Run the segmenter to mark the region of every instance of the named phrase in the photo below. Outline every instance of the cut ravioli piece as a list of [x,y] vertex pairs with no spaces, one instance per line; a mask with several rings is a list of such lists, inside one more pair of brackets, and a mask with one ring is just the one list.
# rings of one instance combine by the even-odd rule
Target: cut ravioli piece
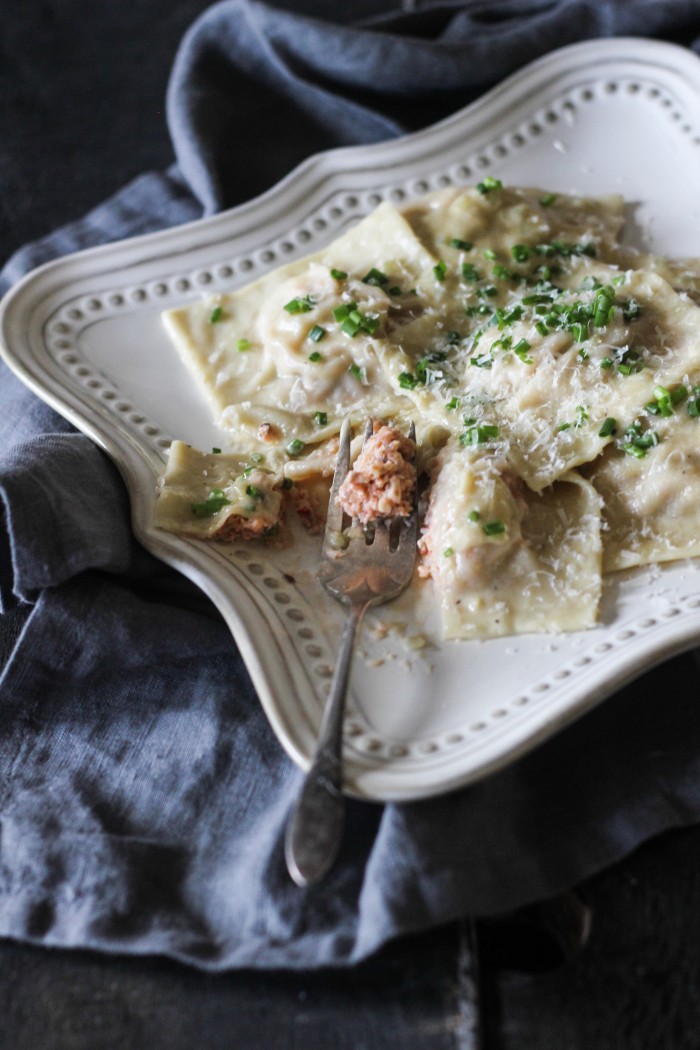
[[660,443],[638,455],[630,454],[613,445],[596,462],[586,469],[586,475],[603,498],[603,568],[606,573],[646,564],[700,555],[700,419],[695,416],[689,417],[685,403],[679,405],[672,416],[654,419],[654,431]]
[[433,578],[440,607],[444,634],[447,639],[487,638],[517,633],[577,630],[594,625],[601,589],[600,499],[593,487],[573,472],[541,495],[528,491],[510,471],[503,460],[484,451],[474,451],[450,443],[438,457],[424,532],[420,544],[423,557],[422,573]]
[[213,297],[164,313],[164,323],[185,363],[197,377],[217,420],[228,426],[227,408],[244,403],[283,407],[290,412],[310,416],[320,409],[335,417],[362,403],[392,392],[376,356],[375,345],[389,324],[395,324],[411,298],[402,303],[398,292],[420,287],[425,280],[434,285],[434,260],[415,237],[409,225],[388,202],[324,250],[271,272],[238,292]]
[[204,539],[226,540],[261,538],[273,534],[281,522],[283,509],[283,478],[278,470],[250,462],[249,458],[237,454],[205,453],[175,440],[171,445],[166,472],[160,480],[153,524],[164,530]]

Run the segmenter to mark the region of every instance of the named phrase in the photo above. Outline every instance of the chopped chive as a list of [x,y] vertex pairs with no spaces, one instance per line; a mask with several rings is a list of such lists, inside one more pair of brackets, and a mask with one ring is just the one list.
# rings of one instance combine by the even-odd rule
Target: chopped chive
[[407,389],[411,390],[414,389],[418,381],[415,375],[409,372],[400,372],[397,378],[399,385],[402,389]]
[[624,320],[629,321],[634,320],[639,318],[643,312],[641,304],[633,298],[630,298],[622,303],[622,311]]
[[531,254],[530,249],[528,246],[521,244],[517,244],[511,247],[511,255],[516,262],[522,263],[528,260]]
[[403,292],[400,286],[391,286],[388,290],[388,294],[394,297],[401,296]]
[[240,352],[244,352],[250,349],[251,343],[248,339],[242,338],[236,341],[236,349]]
[[614,436],[617,432],[617,420],[613,417],[607,417],[603,422],[598,433],[600,437]]
[[613,369],[613,361],[610,357],[606,357],[601,360],[599,364],[601,369],[608,370]]
[[440,260],[433,268],[433,272],[436,279],[440,282],[444,282],[447,272],[447,267],[444,261]]
[[213,447],[212,449],[212,453],[215,454],[221,454],[222,450],[218,447]]
[[365,374],[363,369],[359,365],[355,364],[351,364],[348,369],[348,373],[358,380],[363,383],[365,382]]
[[264,492],[258,487],[254,485],[248,485],[245,490],[247,495],[251,496],[252,498],[261,500],[264,499]]
[[224,312],[221,306],[219,304],[211,311],[209,319],[210,323],[215,324],[221,321],[224,317]]
[[456,249],[463,251],[470,251],[473,247],[472,241],[471,242],[457,238],[453,238],[448,241],[449,246]]
[[476,510],[471,510],[467,516],[469,521],[474,523],[479,521],[481,517],[480,513]]
[[518,356],[523,363],[530,364],[532,363],[532,359],[527,352],[531,349],[531,344],[525,338],[521,338],[513,348],[513,352]]
[[309,312],[313,309],[314,303],[310,296],[304,297],[295,297],[283,306],[284,310],[293,315],[302,313]]
[[336,280],[344,280],[348,277],[348,273],[339,269],[331,268],[330,273],[332,277]]
[[446,404],[446,409],[451,411],[458,409],[461,405],[460,399],[454,395]]
[[382,286],[388,282],[388,278],[386,274],[374,267],[362,278],[362,282],[369,285],[378,286]]
[[328,417],[326,412],[322,411],[317,411],[314,415],[314,421],[317,425],[321,426],[325,426],[328,421]]
[[315,363],[319,362],[323,360],[322,354],[318,351],[312,351],[308,356],[308,360]]
[[466,280],[474,282],[478,281],[480,277],[478,272],[472,263],[463,263],[461,269],[462,275]]
[[461,445],[465,446],[472,445],[480,445],[499,437],[499,430],[498,426],[487,424],[479,424],[471,426],[461,434],[459,440]]
[[492,272],[497,279],[508,280],[519,279],[520,275],[516,274],[511,270],[500,263],[496,263],[493,267]]
[[503,522],[498,519],[494,519],[494,520],[487,522],[482,525],[482,529],[485,534],[489,536],[501,535],[507,530]]
[[445,557],[449,557],[453,556],[454,552],[453,548],[451,547],[447,547],[443,552],[443,556]]
[[536,329],[540,335],[545,336],[548,334],[548,328],[545,322],[538,320],[535,324]]
[[485,353],[477,357],[470,357],[470,364],[473,366],[484,369],[491,369],[493,362],[493,358],[488,354]]
[[327,333],[325,328],[319,325],[314,325],[309,332],[308,338],[317,343],[323,339]]
[[204,502],[191,504],[191,509],[194,517],[200,518],[212,516],[220,511],[224,506],[229,505],[231,501],[227,498],[224,492],[220,489],[213,489],[209,494]]
[[286,445],[286,450],[289,455],[295,456],[300,454],[305,448],[305,443],[299,439],[295,438]]
[[539,200],[540,205],[544,207],[548,207],[555,202],[557,198],[557,194],[551,192],[542,196]]
[[354,337],[359,331],[361,324],[360,322],[349,317],[342,323],[341,329],[344,333],[352,337]]
[[484,195],[494,191],[501,190],[503,186],[502,181],[491,176],[486,176],[481,182],[477,184],[477,190]]
[[356,309],[357,304],[354,301],[346,304],[344,303],[334,308],[332,312],[335,320],[340,322],[346,319],[352,310]]

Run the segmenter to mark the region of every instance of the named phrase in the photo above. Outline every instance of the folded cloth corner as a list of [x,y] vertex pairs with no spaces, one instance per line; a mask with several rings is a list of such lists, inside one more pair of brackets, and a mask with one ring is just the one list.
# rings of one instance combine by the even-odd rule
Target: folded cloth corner
[[117,471],[103,453],[86,436],[70,434],[43,434],[6,450],[0,458],[0,491],[4,512],[5,541],[0,548],[0,598],[4,612],[16,602],[33,603],[43,588],[56,587],[87,569],[100,569],[115,573],[127,571],[132,563],[135,543],[130,527],[127,495]]

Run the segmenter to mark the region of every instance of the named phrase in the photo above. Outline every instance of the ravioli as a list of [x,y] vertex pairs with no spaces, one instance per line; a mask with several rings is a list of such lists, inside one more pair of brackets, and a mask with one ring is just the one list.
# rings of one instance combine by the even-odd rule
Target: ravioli
[[[177,468],[202,454],[176,445],[159,491],[157,520],[161,527],[206,537],[265,534],[246,529],[246,471],[264,462],[264,511],[279,514],[285,491],[299,492],[332,474],[340,424],[349,415],[359,435],[367,415],[405,431],[412,419],[416,427],[416,462],[426,488],[420,573],[432,581],[446,639],[472,639],[535,631],[581,630],[595,623],[603,573],[700,553],[700,260],[666,260],[621,245],[625,201],[616,195],[593,199],[505,186],[488,177],[476,187],[443,190],[412,202],[400,210],[386,202],[323,250],[273,271],[247,287],[170,310],[163,317],[174,344],[207,398],[230,459],[198,461],[188,481]],[[229,500],[204,521],[202,509],[214,489]]]

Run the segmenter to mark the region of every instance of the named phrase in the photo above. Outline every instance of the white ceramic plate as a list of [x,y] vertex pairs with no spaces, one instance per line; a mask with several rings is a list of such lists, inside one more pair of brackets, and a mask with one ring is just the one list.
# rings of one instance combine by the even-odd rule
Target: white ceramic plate
[[[318,541],[306,540],[299,549],[279,552],[204,544],[159,532],[152,527],[155,485],[173,436],[207,449],[222,442],[160,326],[160,310],[206,292],[231,290],[287,259],[315,250],[386,198],[401,201],[446,185],[476,183],[487,171],[512,184],[589,194],[620,192],[630,201],[626,242],[676,256],[700,254],[700,60],[673,45],[621,38],[568,47],[534,63],[463,111],[427,131],[384,144],[334,151],[312,158],[260,199],[211,219],[64,258],[31,274],[5,298],[0,315],[4,359],[34,391],[98,443],[116,461],[131,494],[134,532],[146,548],[194,580],[214,601],[232,629],[274,730],[291,757],[306,766],[312,751],[335,650],[339,612],[313,578]],[[700,633],[700,563],[687,561],[607,579],[599,627],[588,632],[445,644],[437,642],[430,610],[417,613],[404,598],[366,625],[355,668],[347,724],[347,790],[366,799],[410,799],[444,792],[497,769],[588,710],[654,663],[696,643]],[[421,651],[410,648],[421,630],[433,642]]]

